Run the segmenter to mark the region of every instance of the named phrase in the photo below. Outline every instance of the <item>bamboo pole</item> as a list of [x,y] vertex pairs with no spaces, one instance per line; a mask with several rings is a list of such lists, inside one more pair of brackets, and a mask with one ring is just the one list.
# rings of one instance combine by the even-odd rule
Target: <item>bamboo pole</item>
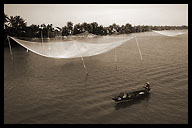
[[136,35],[135,38],[139,52],[141,60],[143,60],[142,54],[137,40]]

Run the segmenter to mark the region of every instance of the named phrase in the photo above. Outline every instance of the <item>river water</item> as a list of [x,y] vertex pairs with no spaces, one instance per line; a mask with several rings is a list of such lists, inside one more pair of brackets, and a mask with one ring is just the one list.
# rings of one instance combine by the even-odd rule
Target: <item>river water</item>
[[[151,32],[126,35],[121,36],[128,37],[136,35],[143,57],[141,61],[135,38],[129,41],[116,49],[117,63],[117,71],[115,60],[115,49],[104,54],[85,58],[84,59],[89,74],[86,78],[81,59],[53,59],[40,56],[29,51],[21,47],[12,47],[13,59],[12,59],[8,48],[4,48],[4,124],[47,124],[45,123],[53,124],[124,124],[188,124],[188,33],[174,37],[168,37]],[[150,95],[142,99],[131,102],[120,104],[115,104],[111,97],[123,91],[133,89],[143,84],[148,81],[151,83],[152,89]],[[109,37],[101,37],[99,38],[93,38],[91,42],[100,42],[109,39],[116,40]]]

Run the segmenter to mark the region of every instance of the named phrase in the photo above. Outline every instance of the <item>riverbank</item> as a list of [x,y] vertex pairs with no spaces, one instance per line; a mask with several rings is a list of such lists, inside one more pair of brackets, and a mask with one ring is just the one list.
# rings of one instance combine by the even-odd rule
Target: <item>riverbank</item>
[[[64,36],[58,36],[54,38],[43,38],[43,42],[45,43],[48,42],[52,41],[50,42],[60,41],[64,41],[79,40],[87,39],[91,38],[104,37],[110,37],[123,36],[135,34],[140,33],[140,34],[148,32],[154,32],[152,31],[147,31],[145,32],[139,32],[126,34],[122,34],[116,33],[109,35],[102,35],[104,36],[97,35],[90,33],[86,32],[74,35]],[[24,40],[25,40],[33,42],[42,42],[42,38],[36,38],[22,37],[18,38]],[[165,31],[173,31],[178,32],[178,31],[182,32],[186,31],[184,32],[188,32],[188,29],[182,29],[180,30],[162,30]],[[20,46],[11,39],[10,40],[11,46],[15,47]],[[9,47],[9,44],[7,39],[4,39],[4,47]]]

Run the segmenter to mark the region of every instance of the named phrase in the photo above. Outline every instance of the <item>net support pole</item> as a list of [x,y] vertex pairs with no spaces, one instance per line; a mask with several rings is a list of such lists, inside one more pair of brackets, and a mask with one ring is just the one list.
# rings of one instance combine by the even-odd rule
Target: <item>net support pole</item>
[[[84,60],[81,54],[81,58],[83,65],[86,75],[87,78],[88,74]],[[79,46],[79,42],[78,44],[76,43],[75,43],[79,50],[80,50]]]
[[41,31],[41,38],[43,44],[43,41],[42,30]]
[[[8,35],[7,37],[9,45],[10,52],[11,56],[12,56],[12,51],[10,42],[9,37]],[[12,57],[12,58],[13,58],[14,57]]]
[[87,77],[88,75],[88,74],[84,60],[82,56],[81,57],[81,58],[83,65],[86,75]]
[[117,58],[116,51],[116,47],[114,51],[115,53],[115,65],[117,71]]
[[136,35],[135,38],[139,52],[141,60],[143,60],[142,54],[137,40]]
[[11,44],[9,38],[9,36],[7,36],[7,41],[8,39],[9,46],[11,57],[11,58],[13,65],[13,69],[15,73],[14,63],[14,60],[12,52]]
[[41,38],[42,42],[41,42],[43,49],[43,50],[45,54],[43,42],[43,38],[42,29],[41,32]]

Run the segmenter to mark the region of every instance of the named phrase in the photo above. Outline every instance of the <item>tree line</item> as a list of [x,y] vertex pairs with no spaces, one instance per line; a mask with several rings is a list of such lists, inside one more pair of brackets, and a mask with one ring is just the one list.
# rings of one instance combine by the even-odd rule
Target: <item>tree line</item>
[[69,21],[66,25],[61,28],[59,27],[54,28],[52,24],[50,24],[44,25],[46,24],[37,25],[33,24],[29,26],[27,26],[27,22],[20,16],[12,16],[8,17],[4,12],[4,32],[5,32],[4,36],[6,39],[7,35],[17,37],[22,37],[39,38],[43,37],[44,38],[54,38],[57,36],[65,36],[74,35],[86,32],[97,35],[101,35],[122,34],[126,34],[140,32],[144,32],[154,30],[167,30],[184,29],[188,29],[188,26],[183,25],[181,26],[160,26],[142,25],[132,26],[132,25],[128,23],[124,25],[118,25],[114,23],[113,24],[106,27],[100,25],[96,22],[88,23],[85,22],[80,24],[80,23],[74,25],[73,23]]

